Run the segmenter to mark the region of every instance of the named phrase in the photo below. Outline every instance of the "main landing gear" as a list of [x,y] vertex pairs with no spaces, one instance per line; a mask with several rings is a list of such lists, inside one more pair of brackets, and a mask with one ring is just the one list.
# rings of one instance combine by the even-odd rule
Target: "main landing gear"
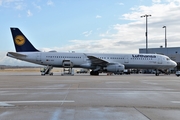
[[156,69],[155,75],[158,76],[159,76],[159,71]]
[[91,70],[90,75],[93,75],[98,76],[99,74],[99,72],[97,71],[92,71]]

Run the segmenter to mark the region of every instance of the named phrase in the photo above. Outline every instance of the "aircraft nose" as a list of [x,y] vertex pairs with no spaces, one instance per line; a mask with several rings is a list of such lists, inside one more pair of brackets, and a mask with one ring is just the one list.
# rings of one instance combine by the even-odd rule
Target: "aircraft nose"
[[178,64],[174,61],[172,61],[173,68],[174,67],[178,66],[176,65]]

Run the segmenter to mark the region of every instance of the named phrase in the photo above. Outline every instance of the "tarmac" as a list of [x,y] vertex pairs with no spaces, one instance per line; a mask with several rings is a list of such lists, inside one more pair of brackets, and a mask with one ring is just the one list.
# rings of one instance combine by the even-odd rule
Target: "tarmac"
[[52,76],[41,76],[39,72],[0,72],[0,120],[180,120],[180,77],[176,77],[174,74],[170,75],[164,75],[156,76],[152,74],[142,74],[120,75],[116,75],[108,76],[105,74],[101,74],[98,76],[91,76],[88,74],[76,74],[73,76],[61,76],[61,74],[57,72]]

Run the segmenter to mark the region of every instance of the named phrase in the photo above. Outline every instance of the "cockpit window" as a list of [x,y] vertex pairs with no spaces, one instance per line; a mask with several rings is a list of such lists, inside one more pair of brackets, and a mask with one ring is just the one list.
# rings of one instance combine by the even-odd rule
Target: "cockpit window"
[[171,58],[167,58],[165,59],[169,61],[170,59]]

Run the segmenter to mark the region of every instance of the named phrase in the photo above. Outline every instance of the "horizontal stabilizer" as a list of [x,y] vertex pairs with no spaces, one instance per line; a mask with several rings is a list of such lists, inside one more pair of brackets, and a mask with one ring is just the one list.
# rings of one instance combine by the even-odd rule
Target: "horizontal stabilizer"
[[7,55],[8,56],[17,58],[16,57],[18,58],[19,57],[26,57],[26,55],[14,52],[8,52]]

